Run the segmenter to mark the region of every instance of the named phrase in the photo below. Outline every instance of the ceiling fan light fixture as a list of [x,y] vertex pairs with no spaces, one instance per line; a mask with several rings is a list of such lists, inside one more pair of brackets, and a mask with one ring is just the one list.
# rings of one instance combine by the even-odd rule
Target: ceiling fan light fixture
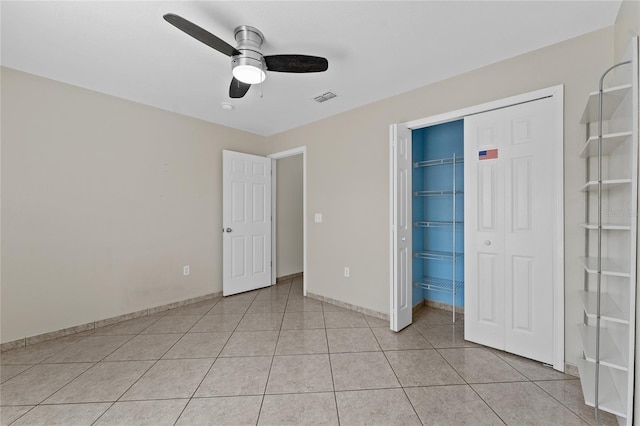
[[265,67],[263,63],[260,59],[249,56],[241,56],[237,57],[234,57],[232,61],[232,73],[235,78],[240,81],[247,84],[258,84],[263,82],[266,78]]
[[265,80],[266,76],[265,72],[261,69],[252,65],[239,65],[233,68],[233,76],[238,80],[245,83],[250,84],[257,84],[261,83]]

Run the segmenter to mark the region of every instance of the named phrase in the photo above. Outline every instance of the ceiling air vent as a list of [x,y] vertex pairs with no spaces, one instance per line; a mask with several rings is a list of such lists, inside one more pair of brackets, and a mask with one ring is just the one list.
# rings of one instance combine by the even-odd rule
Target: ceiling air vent
[[319,103],[321,103],[336,97],[336,94],[335,94],[331,92],[327,92],[323,94],[314,98],[315,101]]

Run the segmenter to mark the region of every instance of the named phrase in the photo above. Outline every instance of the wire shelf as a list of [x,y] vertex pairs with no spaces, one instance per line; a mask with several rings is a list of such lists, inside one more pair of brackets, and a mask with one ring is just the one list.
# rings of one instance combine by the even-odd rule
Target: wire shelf
[[459,291],[463,289],[464,285],[463,281],[456,281],[428,276],[424,276],[421,280],[414,281],[414,287],[429,290],[444,292],[448,293],[452,293],[455,287],[456,291]]
[[452,195],[456,195],[463,194],[463,190],[429,190],[427,191],[416,191],[414,192],[414,196],[422,197],[427,196],[435,196]]
[[414,257],[427,260],[447,260],[452,261],[455,259],[459,259],[463,258],[464,254],[462,253],[447,252],[437,251],[422,251],[414,253]]
[[464,226],[464,222],[460,221],[417,221],[413,223],[415,227],[430,228],[452,228],[455,224],[455,228]]
[[464,163],[464,157],[452,157],[440,159],[429,160],[417,162],[413,163],[413,167],[416,168],[436,166],[453,164],[454,163]]

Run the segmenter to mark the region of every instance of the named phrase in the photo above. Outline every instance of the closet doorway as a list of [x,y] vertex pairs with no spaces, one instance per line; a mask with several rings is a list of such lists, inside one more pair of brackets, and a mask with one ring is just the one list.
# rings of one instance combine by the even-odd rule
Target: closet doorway
[[[564,371],[563,146],[563,87],[554,87],[411,122],[391,125],[390,150],[391,189],[390,328],[396,332],[410,324],[413,306],[422,301],[413,299],[417,289],[426,282],[442,285],[442,278],[453,285],[460,284],[464,290],[465,339],[551,364],[558,370]],[[413,136],[420,137],[419,129],[455,122],[464,123],[464,253],[456,246],[455,227],[460,218],[453,203],[453,216],[444,220],[452,222],[453,229],[453,251],[446,243],[443,251],[430,246],[433,240],[416,231],[416,227],[432,226],[431,222],[415,215],[425,211],[424,198],[450,197],[454,201],[462,192],[462,185],[444,189],[443,183],[425,180],[417,169],[427,165],[436,170],[446,158],[425,161],[412,155],[414,146],[420,158],[420,145],[413,144]],[[448,261],[459,259],[464,263],[464,277],[456,277],[455,261],[452,277],[440,277],[436,268],[424,264],[435,256]],[[437,271],[433,277],[425,276],[424,270]],[[442,219],[435,219],[432,225],[441,226]],[[531,245],[538,247],[535,253],[528,250]],[[437,206],[431,213],[445,211]],[[455,169],[455,157],[453,164],[444,166]]]
[[307,295],[307,279],[305,274],[307,262],[306,215],[306,148],[304,146],[266,156],[272,160],[272,204],[272,283],[276,284],[278,277],[288,276],[302,272],[303,286],[303,295]]

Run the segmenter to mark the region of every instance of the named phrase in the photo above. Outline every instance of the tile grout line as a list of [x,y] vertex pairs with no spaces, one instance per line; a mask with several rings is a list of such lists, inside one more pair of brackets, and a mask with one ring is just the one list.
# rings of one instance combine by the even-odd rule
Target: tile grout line
[[[479,394],[471,385],[463,375],[456,369],[454,367],[447,358],[442,355],[438,349],[439,348],[433,348],[436,352],[449,366],[461,378],[466,386],[473,391],[492,412],[505,424],[506,423],[495,411]],[[418,328],[418,332],[431,344],[427,338],[427,337],[422,334]],[[464,349],[463,347],[458,349]]]
[[91,423],[92,426],[96,424],[99,420],[99,419],[103,417],[107,411],[108,411],[115,405],[116,401],[112,401],[110,405]]
[[439,349],[435,349],[436,351],[445,361],[461,378],[465,382],[466,386],[472,390],[482,401],[497,417],[501,421],[506,425],[507,423],[502,418],[487,402],[473,387],[467,380],[466,378],[459,373],[457,369],[456,370],[452,364],[437,350]]
[[321,302],[321,310],[324,328],[326,343],[327,341],[327,354],[329,361],[332,383],[333,390],[334,402],[336,410],[336,415],[338,423],[338,426],[340,426],[340,414],[337,399],[337,393],[336,389],[333,368],[331,358],[332,353],[329,347],[328,331],[326,325],[325,314],[323,302]]
[[[407,393],[404,386],[400,380],[398,376],[390,362],[385,351],[382,347],[378,338],[370,326],[370,330],[377,342],[381,349],[383,355],[389,367],[393,373],[402,391],[410,405],[416,417],[420,423],[424,424],[417,411],[411,399]],[[423,335],[422,337],[431,345],[431,344]],[[421,335],[420,333],[417,334]]]
[[[38,365],[72,364],[81,363],[90,363],[94,364],[60,387],[51,394],[38,403],[33,405],[28,411],[24,413],[13,421],[11,422],[13,423],[27,414],[37,407],[43,405],[63,405],[61,404],[42,404],[48,399],[81,376],[82,375],[96,366],[112,353],[134,338],[137,335],[132,335],[132,337],[124,342],[117,348],[105,356],[102,360],[95,362],[72,362],[50,363],[45,363],[45,361],[59,353],[69,348],[79,344],[81,342],[86,340],[90,337],[94,336],[93,332],[92,334],[85,336],[81,339],[66,346],[46,357],[38,363],[34,364],[19,374],[23,373]],[[107,410],[116,402],[114,401],[98,418],[102,417]],[[63,336],[62,338],[69,337],[67,336]]]
[[3,384],[13,379],[13,378],[26,372],[39,364],[0,364],[0,369],[1,369],[7,366],[23,365],[27,365],[28,366],[26,369],[3,381],[0,384]]
[[[537,381],[532,381],[532,383],[536,385],[536,386],[555,400],[562,406],[567,409],[571,412],[573,413],[579,418],[584,421],[588,423],[590,423],[591,420],[584,419],[581,415],[566,405],[552,394],[545,389],[538,385]],[[546,380],[549,381],[567,381],[565,380]]]
[[[186,332],[177,340],[156,360],[138,360],[141,361],[153,361],[153,363],[126,389],[123,392],[92,424],[94,424],[110,409],[118,402],[126,402],[121,400],[124,395],[144,377],[144,375],[156,365],[161,360],[163,356],[167,354],[186,334]],[[142,334],[148,329],[163,318],[168,317],[166,313],[162,315],[158,315],[160,318],[145,327],[125,343],[125,344],[131,341],[136,337],[146,335],[154,335],[152,334]],[[179,334],[177,333],[157,333],[160,334]],[[210,308],[212,309],[219,301]],[[132,361],[130,360],[118,360],[121,361]],[[194,323],[191,328],[196,325]],[[119,350],[124,344],[118,348]],[[107,357],[113,353],[112,351]],[[161,312],[168,312],[169,310]]]
[[[262,411],[263,406],[270,377],[279,341],[282,324],[284,320],[284,313],[283,315],[276,339],[274,350],[268,372],[267,376],[267,380],[265,382],[264,389],[261,400],[257,418],[256,419],[256,426],[258,425]],[[287,295],[287,300],[285,304],[285,312],[290,296],[293,282],[292,278]]]
[[[101,403],[111,403],[92,424],[96,422],[133,386],[154,366],[155,366],[162,357],[182,339],[186,333],[182,333],[182,337],[175,342],[168,350],[164,352],[160,358],[156,360],[140,360],[143,361],[155,361],[128,388],[114,401],[86,402],[65,403],[51,404],[43,404],[45,401],[96,366],[101,363],[111,361],[105,361],[105,359],[131,341],[136,337],[142,335],[143,332],[162,318],[168,315],[159,315],[159,318],[137,333],[131,335],[125,334],[103,335],[95,336],[95,333],[84,336],[76,342],[64,346],[58,351],[54,352],[35,364],[26,364],[31,366],[17,375],[24,373],[38,365],[54,365],[59,364],[63,365],[72,364],[93,364],[85,370],[62,385],[38,403],[33,405],[31,409],[21,415],[12,421],[12,423],[18,420],[38,406],[47,405],[92,404]],[[97,361],[82,361],[72,362],[46,363],[47,360],[64,351],[85,341],[90,337],[110,337],[113,336],[130,336],[118,346]],[[116,361],[129,362],[133,360],[117,360]],[[179,334],[177,333],[157,333],[160,334]],[[62,338],[69,337],[64,335]]]
[[37,407],[37,405],[36,405],[34,406],[33,406],[28,410],[24,413],[20,415],[20,416],[9,423],[9,425],[10,425],[14,423],[26,415]]
[[[113,401],[111,403],[100,415],[92,424],[93,425],[101,418],[103,417],[105,413],[115,405],[134,385],[155,365],[156,365],[159,360],[155,360],[135,381],[120,394],[120,396]],[[115,350],[103,358],[100,362],[106,362],[105,359],[116,351],[121,348],[127,343],[131,341],[136,337],[140,335],[147,329],[157,322],[160,318],[159,319],[150,324],[139,332],[138,334],[134,335]],[[97,362],[94,366],[98,364]]]
[[[226,340],[224,344],[216,356],[198,384],[189,398],[188,397],[186,403],[176,418],[173,424],[175,426],[186,409],[193,399],[194,396],[213,367],[213,366],[217,360],[219,355],[231,336],[233,331]],[[223,299],[221,298],[203,314],[199,320],[194,323],[172,347],[164,354],[163,353],[163,357],[179,342],[188,334],[191,329],[192,329]],[[178,358],[181,359],[187,359],[185,358]]]
[[[126,340],[119,346],[112,351],[96,362],[92,361],[84,362],[80,361],[76,362],[62,362],[59,364],[79,364],[90,363],[94,365],[92,365],[65,383],[42,400],[38,403],[34,405],[33,409],[42,405],[59,405],[57,404],[43,404],[43,402],[50,398],[55,394],[67,386],[88,371],[94,368],[103,359],[107,357],[129,341],[133,338],[133,336]],[[39,363],[39,365],[55,365],[55,363],[46,364],[43,362],[57,354],[56,352]],[[72,347],[76,345],[83,341],[87,340],[85,337],[74,344],[67,347]],[[60,353],[68,348],[65,346],[60,352]],[[106,411],[108,408],[104,410]],[[103,412],[101,415],[105,413]]]

